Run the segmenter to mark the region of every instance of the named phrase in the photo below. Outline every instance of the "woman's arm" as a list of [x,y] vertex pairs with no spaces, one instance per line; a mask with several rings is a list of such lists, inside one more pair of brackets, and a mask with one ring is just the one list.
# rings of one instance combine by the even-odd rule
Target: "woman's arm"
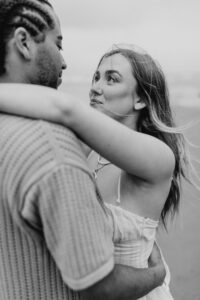
[[44,119],[53,122],[59,123],[70,128],[77,133],[80,138],[94,150],[119,167],[127,172],[152,183],[157,182],[171,176],[174,168],[174,157],[172,152],[166,144],[159,140],[149,135],[143,134],[132,130],[91,107],[82,101],[75,100],[73,97],[57,91],[53,89],[39,86],[14,84],[1,84],[0,93],[0,110],[5,112],[27,116],[33,118]]
[[56,90],[52,88],[45,87],[37,85],[25,84],[18,84],[8,83],[4,84],[0,83],[0,111],[5,112],[10,114],[19,115],[32,118],[48,120],[52,122],[59,123],[60,109],[55,105],[55,101],[63,95]]

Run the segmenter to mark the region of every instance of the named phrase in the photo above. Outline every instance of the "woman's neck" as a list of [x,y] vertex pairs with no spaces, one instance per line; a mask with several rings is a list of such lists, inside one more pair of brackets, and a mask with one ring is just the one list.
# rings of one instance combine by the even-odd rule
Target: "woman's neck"
[[133,130],[137,130],[137,127],[138,115],[133,114],[133,115],[121,117],[118,121],[122,124]]

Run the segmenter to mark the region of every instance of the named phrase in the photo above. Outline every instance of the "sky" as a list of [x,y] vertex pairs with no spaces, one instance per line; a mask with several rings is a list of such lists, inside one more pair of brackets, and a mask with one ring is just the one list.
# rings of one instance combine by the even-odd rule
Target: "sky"
[[200,73],[200,0],[49,0],[53,5],[56,12],[60,19],[63,37],[63,54],[69,69],[65,72],[64,81],[68,81],[76,83],[82,82],[89,82],[96,67],[99,59],[105,51],[109,49],[114,43],[125,43],[137,45],[141,47],[151,54],[161,65],[165,73],[183,78],[193,76],[200,84],[200,78],[196,74]]

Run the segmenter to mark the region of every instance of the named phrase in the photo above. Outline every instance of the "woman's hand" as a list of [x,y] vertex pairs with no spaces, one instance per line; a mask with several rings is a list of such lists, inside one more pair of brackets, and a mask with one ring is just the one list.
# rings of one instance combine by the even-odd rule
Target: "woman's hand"
[[15,84],[10,83],[6,84],[0,84],[0,111],[5,112],[11,114],[38,119],[42,119],[53,122],[60,123],[63,108],[66,113],[67,112],[67,108],[70,103],[72,97],[62,93],[54,89],[37,85],[27,84]]
[[158,270],[159,275],[160,273],[160,277],[162,280],[161,284],[162,284],[164,280],[166,275],[166,271],[163,259],[159,248],[155,241],[154,244],[152,252],[149,258],[148,263],[150,268],[152,267],[156,267]]

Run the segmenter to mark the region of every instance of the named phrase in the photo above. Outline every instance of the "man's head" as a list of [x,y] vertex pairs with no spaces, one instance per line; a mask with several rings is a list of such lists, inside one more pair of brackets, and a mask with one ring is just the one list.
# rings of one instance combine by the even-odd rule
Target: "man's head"
[[0,82],[15,82],[37,84],[56,88],[61,82],[62,70],[66,68],[65,62],[60,52],[62,48],[62,38],[59,21],[53,9],[47,0],[0,0]]

